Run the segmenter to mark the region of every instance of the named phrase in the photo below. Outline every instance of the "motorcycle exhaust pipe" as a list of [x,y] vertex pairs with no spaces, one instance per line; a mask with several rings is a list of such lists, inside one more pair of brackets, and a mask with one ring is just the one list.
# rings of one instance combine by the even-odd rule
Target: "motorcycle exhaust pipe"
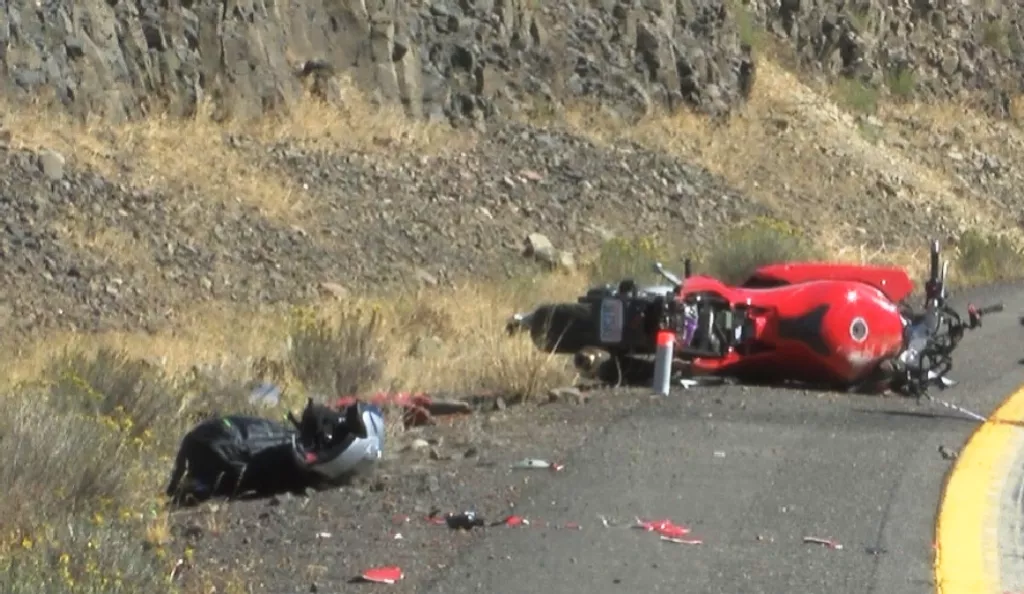
[[670,391],[672,366],[674,351],[675,334],[668,330],[659,330],[656,335],[657,346],[655,357],[655,363],[652,388],[659,396],[668,396]]

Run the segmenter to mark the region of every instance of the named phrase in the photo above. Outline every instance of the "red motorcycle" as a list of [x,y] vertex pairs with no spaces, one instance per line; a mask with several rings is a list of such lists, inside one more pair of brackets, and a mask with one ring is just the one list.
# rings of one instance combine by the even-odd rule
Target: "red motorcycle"
[[967,307],[967,322],[947,304],[946,277],[948,262],[940,262],[938,241],[931,242],[931,273],[924,286],[925,307],[918,313],[906,303],[915,286],[905,271],[897,267],[819,262],[793,262],[761,266],[741,285],[731,286],[713,277],[691,274],[689,260],[682,280],[655,263],[654,269],[671,284],[640,288],[631,280],[592,289],[575,303],[545,304],[528,313],[515,314],[507,325],[508,332],[529,331],[537,347],[547,352],[573,354],[576,367],[587,375],[610,381],[649,381],[658,368],[650,359],[660,350],[669,354],[671,376],[686,382],[705,377],[761,384],[802,383],[837,389],[877,392],[891,390],[920,397],[933,383],[945,387],[955,384],[945,376],[952,367],[952,354],[967,329],[979,326],[983,315],[1003,310],[1001,304],[983,308]]

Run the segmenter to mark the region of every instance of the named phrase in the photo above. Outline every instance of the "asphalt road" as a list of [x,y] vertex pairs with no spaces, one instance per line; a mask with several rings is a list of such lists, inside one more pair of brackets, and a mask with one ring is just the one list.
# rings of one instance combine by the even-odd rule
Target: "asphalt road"
[[[932,563],[935,519],[945,476],[952,462],[939,455],[939,445],[959,449],[977,424],[937,406],[895,398],[729,387],[679,391],[664,399],[650,398],[601,432],[567,460],[564,472],[538,473],[521,498],[517,512],[529,518],[579,522],[583,530],[548,530],[532,527],[492,531],[425,591],[440,593],[499,592],[619,593],[626,592],[751,593],[866,593],[902,594],[934,592]],[[1002,300],[1007,308],[963,339],[953,374],[961,385],[933,395],[986,415],[1024,381],[1024,332],[1016,318],[1024,309],[1024,289],[1008,287],[953,298],[956,304],[973,297],[980,305]],[[670,518],[691,528],[701,546],[661,542],[657,535],[628,527],[635,517]],[[834,539],[844,546],[839,550],[802,542],[805,535]],[[600,515],[619,525],[602,527]]]

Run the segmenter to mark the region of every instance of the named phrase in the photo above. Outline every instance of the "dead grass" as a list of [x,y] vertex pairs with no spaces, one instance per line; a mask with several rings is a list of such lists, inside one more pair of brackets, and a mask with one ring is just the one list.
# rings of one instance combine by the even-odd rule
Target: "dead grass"
[[[877,142],[889,128],[897,128],[896,119],[911,112],[932,126],[919,127],[921,136],[940,127],[953,128],[967,120],[952,106],[931,107],[905,102],[884,103],[874,92],[859,93],[850,81],[833,90],[833,97],[827,97],[775,63],[763,58],[758,63],[757,81],[746,107],[725,123],[713,122],[683,109],[675,114],[655,113],[632,125],[607,119],[599,108],[580,104],[566,110],[565,126],[600,143],[635,142],[646,147],[694,161],[728,181],[734,187],[789,217],[797,226],[821,235],[849,234],[838,228],[841,223],[870,228],[875,218],[854,219],[861,213],[871,213],[875,203],[884,201],[906,209],[942,209],[972,227],[1005,230],[1018,241],[1021,235],[1007,224],[1004,208],[967,188],[951,171],[921,156],[944,150],[921,142],[911,150],[901,150],[898,144]],[[975,115],[973,127],[960,130],[971,138],[1005,144],[1000,153],[1010,159],[1006,146],[1024,147],[1017,134],[1003,134],[1004,127]],[[860,237],[851,237],[860,244],[884,242],[893,257],[927,239],[918,237]],[[876,113],[882,128],[865,135],[865,123],[855,116],[866,112]],[[879,191],[880,182],[899,186],[894,197]],[[1024,153],[1019,147],[1014,154],[1019,159]],[[906,86],[907,81],[901,79],[896,86]]]
[[61,112],[43,111],[30,104],[0,101],[0,127],[11,131],[14,148],[49,149],[63,153],[74,165],[91,167],[110,179],[125,181],[140,189],[165,192],[167,199],[194,199],[253,207],[269,219],[294,223],[313,212],[315,200],[298,182],[268,169],[233,145],[233,137],[250,138],[262,143],[285,141],[300,147],[366,152],[390,157],[405,152],[426,153],[463,148],[472,137],[454,135],[447,126],[413,122],[404,117],[399,108],[376,108],[352,86],[344,84],[341,106],[311,100],[299,102],[292,112],[260,122],[215,122],[208,108],[200,109],[194,118],[182,119],[158,116],[113,126],[103,121],[80,122]]

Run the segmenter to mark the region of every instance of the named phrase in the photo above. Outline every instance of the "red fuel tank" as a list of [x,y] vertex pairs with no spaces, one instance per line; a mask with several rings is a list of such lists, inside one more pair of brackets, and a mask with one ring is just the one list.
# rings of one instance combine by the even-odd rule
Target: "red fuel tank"
[[755,340],[768,349],[755,358],[763,363],[785,367],[793,380],[854,382],[870,372],[880,360],[896,356],[902,347],[903,323],[898,309],[879,288],[857,282],[815,281],[773,288],[742,291],[755,309]]

